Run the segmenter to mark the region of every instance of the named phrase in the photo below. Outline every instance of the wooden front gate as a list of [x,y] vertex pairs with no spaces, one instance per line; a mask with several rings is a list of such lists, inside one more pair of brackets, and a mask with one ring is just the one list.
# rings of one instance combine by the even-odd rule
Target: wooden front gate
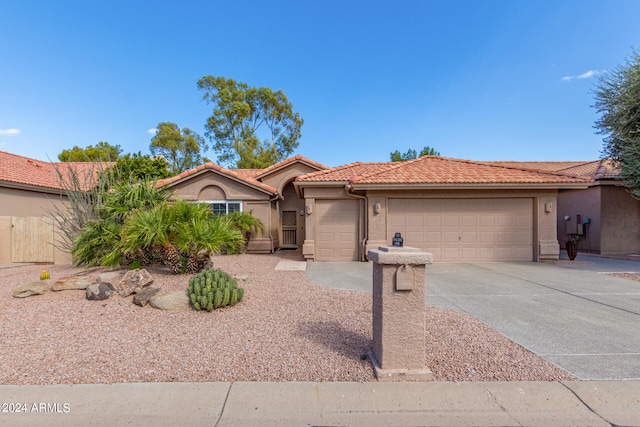
[[11,262],[33,262],[54,263],[54,222],[52,218],[44,217],[11,217]]

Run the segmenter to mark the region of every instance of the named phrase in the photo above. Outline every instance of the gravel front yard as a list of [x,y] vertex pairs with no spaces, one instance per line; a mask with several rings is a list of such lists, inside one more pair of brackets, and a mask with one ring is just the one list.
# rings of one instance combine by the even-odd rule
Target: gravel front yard
[[[238,285],[245,288],[245,297],[238,305],[209,313],[196,311],[164,312],[148,306],[143,308],[132,304],[132,297],[123,298],[117,295],[105,301],[89,301],[81,290],[54,292],[22,299],[12,297],[11,290],[17,285],[37,280],[43,268],[51,274],[51,286],[57,279],[79,273],[97,276],[101,269],[84,270],[67,266],[29,266],[0,269],[0,384],[50,384],[148,382],[281,381],[376,381],[370,363],[360,357],[371,348],[371,294],[326,288],[309,282],[303,272],[273,270],[281,258],[277,255],[235,255],[213,257],[214,266],[232,275],[249,275],[250,282]],[[547,380],[573,379],[569,374],[538,357],[471,317],[455,312],[434,307],[426,307],[426,364],[440,381]],[[165,292],[186,289],[189,276],[175,276],[161,268],[147,268]]]

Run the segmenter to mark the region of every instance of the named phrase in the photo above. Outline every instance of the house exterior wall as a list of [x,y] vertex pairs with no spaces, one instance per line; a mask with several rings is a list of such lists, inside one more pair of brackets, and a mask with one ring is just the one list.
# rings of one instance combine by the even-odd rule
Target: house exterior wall
[[601,237],[602,233],[602,229],[601,206],[603,206],[602,194],[604,187],[599,185],[583,190],[570,190],[560,191],[558,195],[558,211],[557,222],[558,240],[562,248],[566,248],[565,242],[571,237],[567,234],[567,221],[564,219],[566,215],[574,218],[579,214],[582,219],[589,218],[591,222],[587,229],[587,235],[578,241],[578,247],[579,251],[585,251],[601,253],[602,247]]
[[265,230],[264,234],[253,232],[247,244],[247,252],[254,253],[269,253],[273,252],[274,246],[274,240],[272,235],[274,231],[273,227],[270,227],[272,214],[271,209],[272,202],[271,204],[268,200],[265,201],[246,201],[244,204],[244,212],[250,212],[257,218],[261,220],[264,226]]
[[640,201],[634,199],[624,187],[616,186],[601,186],[601,192],[602,210],[600,238],[600,253],[604,255],[621,255],[633,253],[640,254]]
[[[270,223],[270,228],[269,226],[270,233],[269,235],[272,242],[272,248],[276,248],[280,246],[278,227],[279,227],[279,213],[278,202],[274,201],[275,202],[271,202],[270,209],[270,215],[269,219]],[[267,227],[265,223],[265,230]]]
[[60,195],[28,190],[8,188],[0,188],[0,216],[50,216],[49,210],[62,203]]

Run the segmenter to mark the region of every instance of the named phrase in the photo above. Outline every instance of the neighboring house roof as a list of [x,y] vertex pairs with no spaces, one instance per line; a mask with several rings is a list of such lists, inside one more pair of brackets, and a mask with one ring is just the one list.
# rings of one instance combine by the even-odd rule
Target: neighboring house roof
[[301,182],[318,182],[347,181],[354,185],[405,185],[412,186],[416,185],[439,186],[476,184],[505,185],[525,185],[588,184],[589,179],[568,176],[559,173],[545,172],[465,160],[449,158],[438,156],[423,156],[413,160],[402,162],[368,163],[354,163],[326,171],[318,172],[301,177],[296,181]]
[[277,189],[274,188],[242,173],[222,167],[212,162],[208,162],[195,168],[183,172],[173,177],[160,180],[157,181],[156,186],[159,187],[172,186],[184,181],[195,175],[209,171],[217,173],[244,184],[272,194],[277,194]]
[[54,162],[42,161],[2,151],[0,151],[0,180],[5,186],[9,185],[19,187],[38,187],[42,189],[61,190],[65,187],[60,182],[59,172],[66,180],[70,176],[75,173],[79,180],[81,185],[86,184],[88,185],[93,183],[92,174],[96,174],[101,171],[104,167],[108,167],[110,163],[74,162]]
[[593,161],[559,161],[537,162],[498,161],[482,162],[488,164],[505,166],[509,167],[524,168],[533,170],[554,172],[574,177],[589,178],[595,180],[619,179],[619,170],[615,167],[614,162],[610,159],[601,159]]
[[590,162],[582,161],[482,161],[479,163],[484,163],[492,165],[540,171],[555,172],[562,169],[578,166]]

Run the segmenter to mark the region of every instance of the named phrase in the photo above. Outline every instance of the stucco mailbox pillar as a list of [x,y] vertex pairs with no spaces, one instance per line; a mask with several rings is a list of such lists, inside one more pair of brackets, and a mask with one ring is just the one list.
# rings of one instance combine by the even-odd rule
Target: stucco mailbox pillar
[[405,247],[382,246],[375,250],[369,250],[368,259],[373,262],[373,349],[369,355],[377,377],[381,381],[409,381],[432,380],[434,374],[426,367],[425,338],[425,314],[426,264],[432,264],[432,254],[415,248]]

